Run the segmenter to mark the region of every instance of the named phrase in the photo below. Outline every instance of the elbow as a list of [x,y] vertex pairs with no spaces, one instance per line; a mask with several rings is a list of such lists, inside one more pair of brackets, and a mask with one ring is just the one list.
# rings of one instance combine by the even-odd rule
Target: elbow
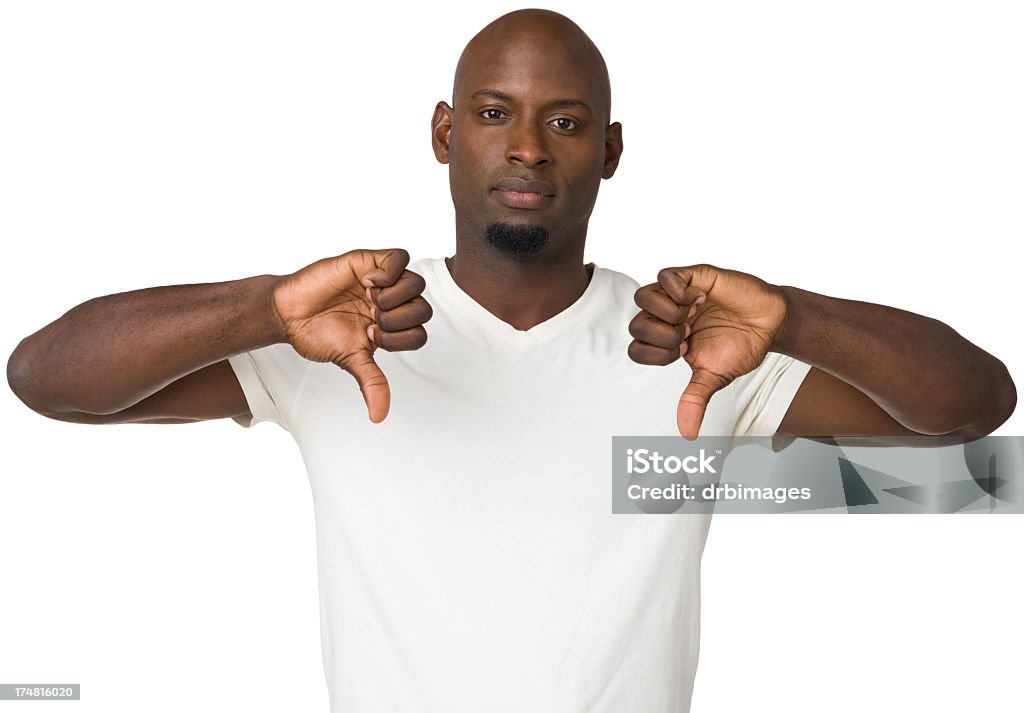
[[982,401],[979,405],[978,416],[970,424],[951,431],[950,435],[985,436],[990,434],[1006,422],[1014,414],[1017,403],[1017,392],[1014,382],[1005,364],[997,360],[997,367],[993,370],[993,374],[990,384],[981,397]]
[[30,359],[25,356],[27,338],[23,339],[9,357],[6,370],[8,386],[15,395],[27,406],[33,410],[39,412],[39,408],[35,405],[32,395],[32,385],[33,381],[30,366]]
[[30,338],[25,338],[17,346],[8,359],[6,372],[8,387],[23,404],[36,413],[55,420],[67,420],[68,412],[56,408],[42,396],[35,361],[31,355]]
[[1017,393],[1014,382],[1005,364],[999,361],[1000,373],[1000,377],[998,382],[996,402],[998,403],[997,410],[998,420],[992,430],[999,427],[1011,417],[1015,410],[1017,403]]
[[38,357],[39,347],[33,344],[33,336],[22,340],[11,354],[7,363],[7,380],[9,388],[22,403],[34,412],[51,420],[72,423],[90,424],[123,422],[111,416],[119,414],[127,407],[123,404],[113,402],[108,398],[103,400],[102,394],[95,396],[88,402],[80,397],[71,398],[67,387],[63,386],[60,378],[55,378],[47,362]]
[[35,412],[48,417],[54,417],[52,410],[48,409],[39,398],[35,386],[36,379],[32,367],[32,359],[27,353],[26,343],[27,338],[20,342],[8,359],[6,374],[9,388],[22,403]]

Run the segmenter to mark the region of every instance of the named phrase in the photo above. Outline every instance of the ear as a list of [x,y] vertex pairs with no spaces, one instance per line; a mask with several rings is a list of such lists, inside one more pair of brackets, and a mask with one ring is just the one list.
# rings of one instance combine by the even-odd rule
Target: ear
[[622,132],[622,128],[620,122],[616,122],[609,125],[605,131],[605,158],[602,175],[602,178],[607,179],[611,178],[614,174],[617,168],[623,149]]
[[432,144],[435,156],[439,163],[447,164],[449,160],[449,141],[451,130],[453,109],[445,101],[437,102],[433,115],[431,124]]

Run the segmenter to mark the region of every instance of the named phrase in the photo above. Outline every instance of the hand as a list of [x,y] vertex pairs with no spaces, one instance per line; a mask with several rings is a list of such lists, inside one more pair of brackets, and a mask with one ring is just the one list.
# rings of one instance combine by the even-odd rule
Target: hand
[[336,257],[323,259],[279,280],[273,291],[273,304],[287,340],[302,357],[318,362],[332,362],[352,374],[359,385],[372,422],[379,423],[387,416],[390,404],[390,389],[385,376],[373,359],[373,352],[379,347],[389,351],[415,350],[423,346],[428,338],[422,325],[432,317],[432,308],[421,295],[426,283],[421,276],[405,269],[409,262],[409,254],[403,249],[355,250]]
[[758,367],[772,347],[783,324],[787,311],[786,302],[781,289],[749,274],[703,265],[667,268],[659,272],[658,282],[640,288],[635,295],[636,304],[643,310],[630,322],[629,330],[634,339],[628,350],[630,358],[641,364],[668,365],[682,356],[692,368],[693,374],[680,399],[677,411],[677,424],[681,435],[691,439],[697,436],[708,404],[713,394],[740,376]]

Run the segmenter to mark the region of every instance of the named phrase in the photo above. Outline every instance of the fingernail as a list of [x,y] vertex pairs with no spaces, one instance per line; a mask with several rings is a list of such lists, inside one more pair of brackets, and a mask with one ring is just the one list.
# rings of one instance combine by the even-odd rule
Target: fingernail
[[371,306],[370,311],[370,315],[372,320],[376,321],[376,310],[375,306]]
[[367,329],[367,335],[371,342],[374,341],[375,329],[375,327],[371,325]]

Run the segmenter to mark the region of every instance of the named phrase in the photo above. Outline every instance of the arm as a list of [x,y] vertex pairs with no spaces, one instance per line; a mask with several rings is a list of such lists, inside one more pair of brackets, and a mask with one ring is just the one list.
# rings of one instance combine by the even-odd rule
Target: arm
[[387,381],[371,356],[377,347],[395,351],[420,347],[427,339],[422,325],[430,316],[430,307],[420,295],[424,287],[423,278],[405,269],[409,258],[405,250],[356,250],[337,257],[324,259],[285,277],[263,276],[222,283],[160,287],[101,297],[82,304],[21,342],[8,361],[8,381],[15,394],[32,409],[51,418],[84,423],[179,422],[248,415],[248,405],[226,357],[279,342],[289,342],[299,354],[314,361],[332,362],[351,373],[360,385],[372,420],[376,422],[386,417],[390,396]]
[[7,367],[8,382],[17,396],[29,407],[43,415],[60,420],[89,423],[188,421],[248,414],[248,406],[226,357],[281,341],[283,332],[272,306],[272,292],[278,278],[271,275],[221,283],[159,287],[96,298],[74,308],[60,318],[22,341],[12,354]]
[[898,435],[902,433],[980,435],[992,432],[1014,412],[1017,392],[1005,365],[942,322],[906,311],[880,305],[828,297],[792,287],[779,288],[786,302],[786,316],[771,349],[813,365],[778,430],[787,435],[831,434],[860,435]]
[[1016,390],[1003,364],[940,322],[908,312],[874,304],[831,298],[794,288],[773,286],[749,274],[703,265],[661,270],[657,282],[639,289],[635,299],[642,310],[631,323],[630,357],[643,364],[669,364],[682,356],[694,372],[679,402],[678,419],[680,434],[696,437],[709,399],[736,378],[755,369],[770,350],[784,353],[812,365],[779,428],[779,433],[796,436],[949,434],[985,435],[1007,419],[1016,405]]

